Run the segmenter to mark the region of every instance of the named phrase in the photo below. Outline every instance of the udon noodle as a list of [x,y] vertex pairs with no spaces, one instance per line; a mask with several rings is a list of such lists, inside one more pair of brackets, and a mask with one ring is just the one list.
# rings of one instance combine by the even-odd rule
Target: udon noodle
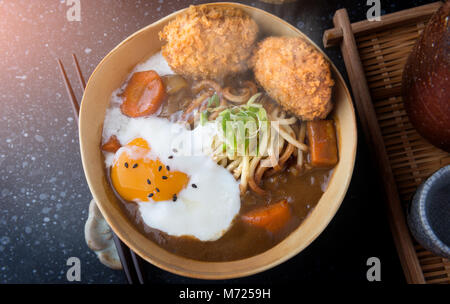
[[[295,117],[287,114],[281,107],[270,101],[269,97],[258,92],[256,84],[250,80],[242,83],[243,87],[237,89],[229,86],[224,88],[217,82],[210,80],[203,80],[194,85],[192,91],[196,96],[190,103],[180,119],[191,125],[199,123],[202,114],[207,108],[209,112],[208,121],[216,120],[225,109],[235,109],[250,102],[254,105],[263,106],[267,113],[267,119],[271,126],[267,128],[265,144],[259,143],[257,155],[248,154],[249,146],[244,154],[230,153],[225,153],[223,138],[217,138],[213,141],[212,152],[212,157],[217,163],[231,172],[236,179],[240,181],[240,189],[243,194],[249,188],[258,194],[265,195],[265,190],[260,186],[264,174],[271,175],[284,169],[288,160],[292,157],[296,158],[296,169],[300,171],[304,168],[304,153],[309,149],[305,142],[306,124]],[[208,100],[214,97],[216,93],[218,101],[217,107],[208,108]]]

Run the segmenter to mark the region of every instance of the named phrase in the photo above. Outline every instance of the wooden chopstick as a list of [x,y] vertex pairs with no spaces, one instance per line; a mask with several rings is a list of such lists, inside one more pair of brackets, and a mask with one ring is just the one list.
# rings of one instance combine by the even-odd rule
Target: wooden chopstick
[[[129,284],[134,284],[138,283],[143,284],[145,283],[145,276],[142,258],[138,256],[120,240],[116,234],[112,231],[114,243],[115,243],[121,263]],[[67,93],[71,102],[75,117],[78,123],[80,107],[72,86],[68,78],[62,60],[58,59],[57,60],[62,77],[64,81]],[[72,58],[74,63],[80,85],[84,94],[84,91],[86,84],[80,68],[78,60],[75,54],[72,54]]]
[[139,283],[141,284],[145,284],[144,268],[143,264],[143,260],[139,256],[135,254],[133,250],[129,249],[130,254],[134,265],[135,270],[136,268],[136,273],[138,280]]
[[135,269],[135,265],[131,257],[131,250],[128,250],[127,246],[120,240],[114,232],[113,233],[113,239],[118,252],[119,257],[128,282],[130,284],[136,284],[137,281],[138,283],[138,277],[137,273],[139,273],[139,271]]
[[75,65],[78,77],[78,79],[80,83],[80,87],[82,88],[84,94],[85,86],[86,88],[86,83],[81,71],[79,64],[79,63],[75,54],[73,53],[72,52],[72,57]]
[[[393,28],[398,25],[407,22],[412,22],[417,20],[421,20],[430,16],[443,4],[439,1],[434,3],[408,9],[386,15],[381,16],[379,21],[376,22],[367,20],[357,22],[350,24],[352,32],[355,36],[366,34],[376,31],[380,31],[387,28]],[[323,43],[326,48],[339,44],[343,39],[344,34],[342,28],[338,27],[326,30],[323,35]]]
[[79,105],[77,99],[75,95],[72,87],[69,80],[68,79],[66,72],[62,63],[60,59],[57,59],[62,76],[65,84],[66,90],[70,100],[71,100],[71,104],[74,112],[74,115],[78,123],[79,113]]

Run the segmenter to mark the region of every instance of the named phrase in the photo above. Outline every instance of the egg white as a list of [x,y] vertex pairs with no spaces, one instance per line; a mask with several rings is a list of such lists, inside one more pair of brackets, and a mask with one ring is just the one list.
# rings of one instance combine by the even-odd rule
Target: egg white
[[[239,184],[228,170],[218,165],[208,156],[212,138],[219,133],[217,124],[211,123],[188,130],[181,124],[173,123],[166,119],[153,116],[137,118],[130,118],[122,114],[119,107],[122,101],[115,90],[112,95],[110,106],[107,110],[104,122],[102,138],[103,144],[114,134],[123,145],[136,138],[143,138],[148,142],[151,149],[147,157],[154,159],[158,158],[172,170],[184,172],[190,177],[187,187],[178,193],[176,201],[143,202],[135,199],[139,207],[139,212],[145,224],[173,236],[192,236],[202,241],[213,241],[219,239],[230,227],[240,208],[240,197]],[[157,63],[161,73],[168,72],[164,64],[160,61],[165,59],[159,53],[135,68],[135,70],[150,69]],[[121,152],[130,150],[121,148],[116,154],[104,152],[106,168],[112,166]],[[197,185],[195,189],[191,184]]]

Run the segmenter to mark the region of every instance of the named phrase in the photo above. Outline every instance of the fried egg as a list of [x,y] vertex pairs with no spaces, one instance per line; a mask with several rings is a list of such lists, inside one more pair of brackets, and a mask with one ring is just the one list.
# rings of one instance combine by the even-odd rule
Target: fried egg
[[118,152],[118,156],[111,169],[111,180],[114,187],[118,194],[127,201],[162,201],[172,199],[176,201],[177,195],[181,190],[185,188],[189,180],[188,174],[178,171],[171,171],[169,166],[164,164],[160,159],[151,159],[148,157],[150,150],[148,143],[143,138],[136,138],[129,143]]
[[153,116],[138,118],[130,118],[123,115],[118,107],[112,107],[107,110],[104,126],[103,141],[114,134],[123,146],[115,153],[106,153],[105,162],[110,171],[112,184],[119,195],[126,200],[136,203],[143,221],[147,225],[173,236],[190,236],[202,241],[213,241],[221,237],[230,227],[240,208],[240,197],[239,184],[228,170],[216,164],[208,154],[207,148],[211,146],[210,140],[218,131],[218,127],[212,123],[189,130],[177,123],[173,123],[166,119]]

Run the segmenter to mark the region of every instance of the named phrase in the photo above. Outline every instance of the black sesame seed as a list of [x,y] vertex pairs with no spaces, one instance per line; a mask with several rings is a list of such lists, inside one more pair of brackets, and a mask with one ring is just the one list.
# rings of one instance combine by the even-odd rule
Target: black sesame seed
[[197,188],[197,185],[196,184],[192,184],[193,189],[194,188]]
[[163,166],[159,166],[158,171],[161,171],[162,167]]
[[171,155],[167,158],[172,159],[173,159],[173,156]]
[[125,168],[129,168],[127,167],[129,166],[127,162],[124,163]]
[[162,180],[163,179],[165,180],[169,178],[166,176],[162,176]]
[[159,192],[160,192],[159,188],[155,188],[156,191]]
[[134,164],[132,168],[137,168],[138,166],[137,162],[136,164]]
[[149,184],[150,186],[151,182],[148,178],[147,180],[147,184]]
[[153,195],[155,194],[151,193],[147,196],[150,198],[154,196]]
[[177,200],[177,196],[175,193],[173,196],[173,201],[175,202]]
[[167,171],[170,171],[170,167],[168,166],[166,166]]

